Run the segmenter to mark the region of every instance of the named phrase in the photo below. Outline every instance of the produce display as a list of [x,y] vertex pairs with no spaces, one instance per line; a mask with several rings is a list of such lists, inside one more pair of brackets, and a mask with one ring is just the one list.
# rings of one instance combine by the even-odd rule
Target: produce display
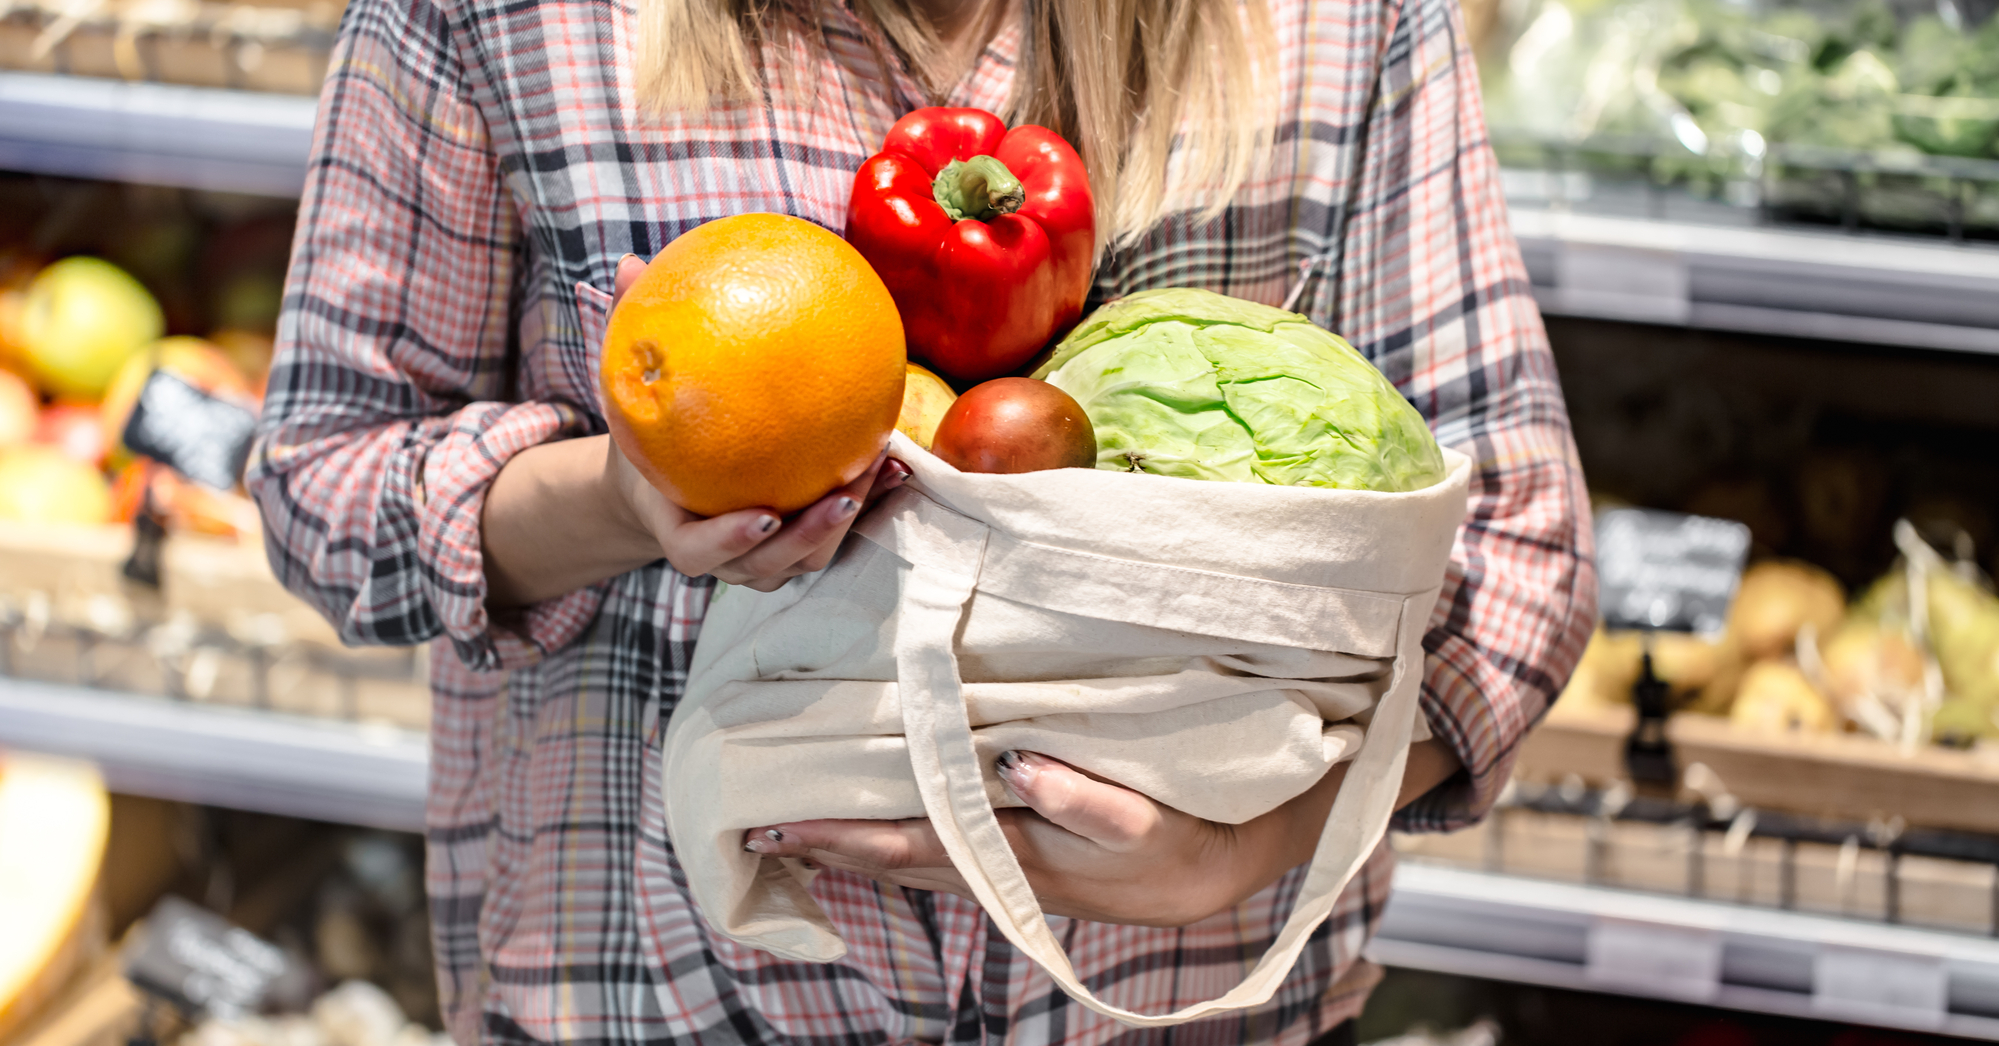
[[1635,174],[1657,183],[1681,182],[1706,194],[1817,218],[1855,217],[1895,226],[1999,227],[1999,112],[1999,22],[1970,25],[1970,8],[1948,0],[1911,17],[1879,0],[1747,6],[1716,0],[1535,0],[1488,46],[1481,66],[1490,120],[1504,163]]
[[0,9],[0,69],[300,94],[315,94],[324,78],[343,4],[342,0],[266,0],[256,3],[191,0],[152,4],[138,0],[108,0],[80,10],[59,0],[14,0]]
[[[1910,748],[1931,742],[1962,747],[1999,736],[1999,596],[1969,558],[1951,562],[1934,551],[1905,523],[1896,535],[1904,560],[1849,601],[1835,577],[1808,563],[1771,559],[1750,566],[1742,580],[1725,632],[1714,638],[1662,633],[1649,639],[1654,672],[1670,687],[1677,706],[1689,713],[1724,716],[1739,729],[1767,733],[1855,732]],[[1628,705],[1647,640],[1638,633],[1597,632],[1558,706],[1585,709]]]

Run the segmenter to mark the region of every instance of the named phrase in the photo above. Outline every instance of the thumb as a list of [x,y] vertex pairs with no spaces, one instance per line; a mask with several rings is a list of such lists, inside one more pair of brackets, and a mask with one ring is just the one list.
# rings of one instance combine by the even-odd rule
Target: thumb
[[637,255],[627,253],[620,258],[614,276],[613,302],[615,306],[644,272],[647,263]]
[[1136,846],[1160,823],[1163,808],[1144,795],[1118,785],[1097,780],[1060,761],[1032,752],[1006,751],[995,760],[998,773],[1010,790],[1034,811],[1059,827],[1115,852]]

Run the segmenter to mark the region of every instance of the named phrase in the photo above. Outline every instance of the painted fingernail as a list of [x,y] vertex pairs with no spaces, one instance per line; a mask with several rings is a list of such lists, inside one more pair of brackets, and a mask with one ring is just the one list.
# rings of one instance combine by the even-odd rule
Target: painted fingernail
[[909,468],[899,461],[891,459],[887,464],[888,477],[885,485],[887,489],[893,489],[905,483],[911,475]]
[[781,830],[773,828],[765,831],[764,836],[770,841],[774,843],[783,841],[785,835]]
[[627,252],[621,256],[617,264],[617,268],[622,268],[625,260],[630,259],[635,259],[638,257],[635,253]]
[[835,520],[844,519],[854,514],[860,506],[860,502],[852,497],[842,496],[835,504]]
[[758,518],[754,524],[755,532],[760,535],[767,535],[777,528],[780,522],[776,516],[765,515]]
[[743,849],[748,852],[760,854],[769,852],[772,848],[770,844],[763,840],[753,839],[745,843]]
[[1018,794],[1032,787],[1039,770],[1039,766],[1030,754],[1009,750],[1001,753],[996,759],[996,768],[1003,781]]

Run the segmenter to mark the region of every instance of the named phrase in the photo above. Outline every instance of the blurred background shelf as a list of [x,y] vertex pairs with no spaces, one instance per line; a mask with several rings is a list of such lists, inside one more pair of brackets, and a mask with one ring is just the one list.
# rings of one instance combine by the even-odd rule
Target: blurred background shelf
[[421,830],[429,757],[425,734],[386,725],[346,723],[246,709],[220,707],[11,678],[0,678],[0,747],[89,759],[99,765],[110,788],[123,793],[380,828]]
[[[1369,957],[1385,965],[1543,986],[1703,1002],[1731,1009],[1788,1016],[1828,1018],[1999,1041],[1999,940],[1578,884],[1555,882],[1405,860],[1397,870],[1395,887],[1379,936],[1370,944]],[[1592,934],[1605,922],[1716,933],[1721,941],[1720,987],[1711,996],[1694,1001],[1661,983],[1655,991],[1593,977],[1588,956]],[[1830,947],[1942,966],[1947,986],[1947,1011],[1935,1015],[1876,1013],[1867,1018],[1827,1009],[1813,994],[1822,956]]]
[[316,109],[315,97],[32,73],[0,72],[0,169],[295,198],[302,188]]
[[1859,233],[1702,222],[1697,216],[1656,218],[1516,203],[1510,212],[1538,302],[1546,314],[1879,345],[1999,355],[1999,247],[1876,233]]

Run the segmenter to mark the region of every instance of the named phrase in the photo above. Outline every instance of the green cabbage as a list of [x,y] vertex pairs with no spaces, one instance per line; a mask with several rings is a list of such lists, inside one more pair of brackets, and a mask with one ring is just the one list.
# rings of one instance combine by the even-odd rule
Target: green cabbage
[[1440,451],[1424,420],[1375,367],[1343,340],[1296,314],[1196,289],[1165,289],[1134,294],[1101,307],[1068,335],[1034,376],[1058,386],[1079,401],[1096,429],[1099,468],[1200,479],[1399,492],[1421,489],[1445,478]]

